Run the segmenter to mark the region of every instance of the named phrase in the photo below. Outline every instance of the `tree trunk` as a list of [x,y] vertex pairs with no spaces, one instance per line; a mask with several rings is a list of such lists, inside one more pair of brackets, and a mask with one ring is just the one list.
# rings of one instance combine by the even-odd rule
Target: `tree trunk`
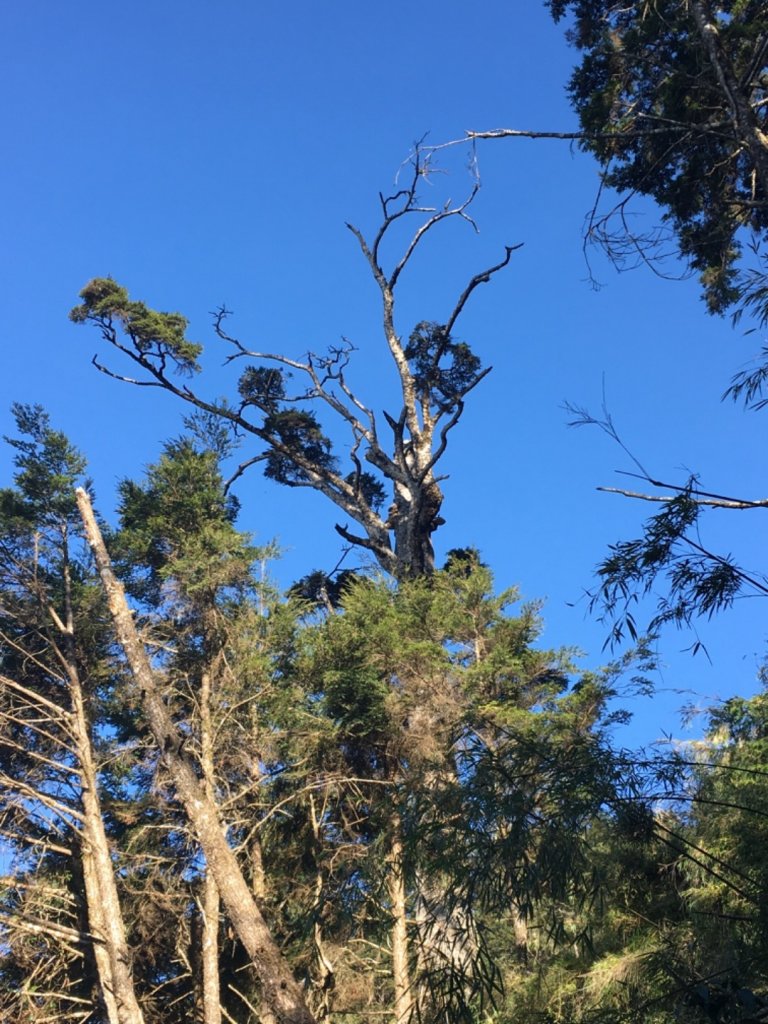
[[263,853],[260,839],[257,834],[251,842],[249,849],[252,881],[252,887],[254,896],[258,902],[262,902],[266,897],[266,880],[263,862]]
[[[203,1024],[221,1024],[221,1011],[219,969],[219,923],[220,901],[219,892],[211,872],[207,868],[204,884],[202,907],[202,936],[201,949],[203,992]],[[215,802],[215,781],[212,720],[211,716],[212,683],[210,671],[202,673],[200,696],[200,728],[201,762],[204,788],[208,798]]]
[[409,966],[406,895],[402,835],[402,824],[399,814],[395,813],[393,817],[389,856],[388,890],[390,902],[390,911],[393,920],[391,933],[393,982],[394,986],[394,1024],[407,1024],[411,1019],[413,1008],[412,991]]
[[720,40],[720,34],[708,3],[692,0],[691,9],[697,30],[721,88],[731,109],[731,118],[736,135],[747,149],[753,162],[755,174],[760,184],[764,199],[768,199],[768,149],[765,136],[761,130],[748,96],[743,91],[730,59],[723,51]]
[[221,1024],[221,1012],[219,966],[219,954],[218,931],[220,904],[219,892],[211,873],[207,871],[204,883],[202,911],[202,936],[201,947],[203,998],[203,1024]]
[[85,822],[83,833],[83,870],[90,931],[97,937],[94,952],[106,1009],[111,1019],[123,1024],[143,1024],[143,1016],[135,994],[131,973],[131,962],[114,875],[114,869],[104,828],[97,788],[97,779],[78,685],[73,694],[74,715],[73,720],[82,775],[82,799]]
[[[97,780],[79,682],[74,682],[70,672],[70,683],[73,701],[73,721],[77,736],[78,757],[82,774],[82,799],[85,822],[83,833],[84,854],[83,865],[90,928],[102,943],[106,958],[97,943],[96,958],[105,1004],[108,1014],[113,1003],[119,1024],[143,1024],[144,1019],[135,994],[131,972],[131,962],[114,875],[114,868],[104,827],[97,787]],[[102,973],[108,962],[109,972],[106,976]]]
[[81,862],[83,877],[88,932],[94,936],[93,952],[98,982],[98,990],[107,1018],[108,1024],[121,1024],[111,978],[112,973],[111,960],[105,940],[106,928],[91,844],[84,838],[81,847]]
[[76,495],[88,542],[93,553],[104,588],[117,636],[142,696],[143,711],[158,748],[163,754],[179,800],[183,807],[221,895],[221,899],[231,923],[252,961],[261,985],[263,1002],[280,1024],[317,1024],[306,1004],[303,993],[269,930],[248,886],[235,856],[229,845],[215,805],[198,778],[192,763],[183,751],[183,738],[175,727],[155,680],[147,655],[137,631],[121,585],[114,575],[104,542],[86,492],[78,487]]
[[62,537],[64,588],[66,608],[63,623],[50,608],[52,617],[63,635],[65,653],[64,658],[71,702],[71,726],[81,773],[81,797],[84,819],[82,836],[84,884],[90,931],[96,936],[94,952],[104,1006],[111,1024],[144,1024],[144,1018],[136,996],[132,977],[130,956],[114,873],[114,868],[104,825],[98,790],[98,780],[82,686],[74,649],[74,619],[72,606],[67,534],[65,529]]

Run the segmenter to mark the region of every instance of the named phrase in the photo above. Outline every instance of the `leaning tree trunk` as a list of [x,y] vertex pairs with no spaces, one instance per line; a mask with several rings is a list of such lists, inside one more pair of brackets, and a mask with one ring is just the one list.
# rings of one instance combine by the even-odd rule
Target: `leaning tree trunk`
[[97,789],[97,778],[78,684],[73,693],[74,716],[73,720],[82,775],[82,801],[85,821],[83,831],[83,871],[90,931],[95,935],[94,952],[104,1004],[111,1021],[121,1024],[144,1024],[144,1018],[136,997],[131,971],[131,962],[114,875],[114,868],[104,827]]
[[228,841],[215,804],[198,778],[193,765],[183,750],[183,738],[176,728],[164,702],[126,600],[123,588],[113,573],[109,557],[88,496],[82,488],[77,488],[76,495],[88,542],[93,553],[106,595],[117,636],[142,696],[143,711],[155,741],[165,760],[176,791],[220,893],[223,905],[234,929],[250,957],[260,982],[263,1003],[278,1024],[317,1024],[306,1004],[303,993],[258,908]]
[[144,1018],[137,999],[133,982],[130,956],[114,873],[114,868],[101,810],[98,788],[98,774],[94,758],[84,694],[76,657],[67,536],[65,530],[63,535],[65,608],[64,621],[49,607],[50,616],[63,636],[64,651],[62,655],[68,680],[71,705],[70,724],[81,774],[81,797],[84,821],[82,833],[82,863],[89,929],[95,937],[94,956],[105,1010],[111,1024],[144,1024]]
[[91,844],[83,837],[80,854],[85,898],[85,911],[88,931],[95,939],[92,948],[98,986],[98,994],[109,1024],[120,1024],[117,1002],[111,981],[112,961],[103,938],[106,933],[106,924],[100,896],[95,864]]

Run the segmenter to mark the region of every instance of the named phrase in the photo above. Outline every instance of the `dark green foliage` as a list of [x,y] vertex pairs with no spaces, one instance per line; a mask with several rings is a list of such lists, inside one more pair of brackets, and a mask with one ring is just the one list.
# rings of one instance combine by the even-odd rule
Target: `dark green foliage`
[[[709,745],[694,756],[642,757],[609,749],[606,730],[618,716],[608,709],[630,657],[601,673],[575,677],[569,652],[539,650],[536,608],[516,605],[514,591],[495,596],[491,572],[474,549],[453,549],[439,573],[398,584],[344,573],[307,575],[297,586],[303,599],[322,602],[327,614],[297,621],[301,603],[281,604],[252,569],[265,556],[234,528],[236,508],[224,492],[218,453],[205,447],[205,423],[195,435],[170,442],[142,481],[121,484],[121,527],[110,539],[132,593],[138,598],[145,637],[191,761],[210,779],[230,835],[279,942],[316,1006],[359,1023],[390,1010],[392,997],[387,947],[392,926],[390,884],[398,839],[406,887],[411,977],[424,1024],[467,1024],[494,1012],[499,1024],[636,1022],[740,1024],[765,1006],[766,881],[766,698],[730,702],[711,713]],[[168,791],[161,757],[147,745],[138,701],[106,632],[87,566],[73,561],[75,620],[100,755],[103,804],[132,948],[134,979],[148,1017],[160,1024],[180,1024],[198,1012],[201,890],[206,876],[197,843]],[[25,658],[19,643],[44,637],[45,617],[35,600],[23,600],[24,564],[38,551],[38,579],[56,596],[62,520],[44,519],[60,498],[65,522],[72,509],[64,500],[83,469],[83,460],[38,410],[18,410],[17,488],[2,491],[2,670],[54,702],[62,695],[59,664],[42,642]],[[7,780],[17,778],[76,808],[66,754],[66,736],[53,725],[27,730],[5,691],[0,699],[1,824],[34,858],[18,863],[0,898],[0,912],[85,930],[77,857],[44,848],[62,841],[51,813],[37,814],[33,798],[19,799]],[[38,963],[46,963],[51,983],[96,1006],[92,964],[46,938],[4,928],[0,972],[0,1011],[15,1020],[30,1014],[19,993]],[[664,508],[622,566],[628,586],[638,582],[632,568],[682,571],[677,548],[696,524],[697,507],[686,492]],[[222,920],[219,953],[222,1004],[232,1019],[253,1024],[238,991],[257,1007],[260,997],[252,969]],[[36,1005],[52,1017],[69,1011],[65,998],[41,994]]]
[[[93,1024],[103,1020],[80,861],[82,794],[69,671],[82,675],[87,717],[93,722],[97,751],[101,745],[100,729],[108,727],[104,712],[110,690],[119,677],[108,668],[110,642],[102,600],[81,544],[74,488],[84,484],[85,460],[38,406],[13,406],[19,437],[5,439],[14,450],[14,486],[0,490],[0,820],[3,856],[10,867],[0,886],[0,923],[2,927],[0,967],[0,1017],[15,1021],[82,1013],[83,1006],[93,1004]],[[56,928],[67,929],[68,941],[56,937]]]
[[130,338],[137,352],[163,369],[169,360],[178,372],[189,375],[199,371],[198,357],[203,347],[186,339],[185,332],[188,325],[187,319],[178,313],[165,313],[152,310],[142,302],[133,301],[129,299],[127,290],[110,278],[94,278],[79,293],[83,302],[71,310],[70,317],[75,323],[93,322],[107,331],[113,330],[113,323],[117,322]]
[[342,570],[330,576],[321,570],[316,570],[299,579],[289,590],[289,596],[296,597],[308,602],[316,607],[338,609],[342,602],[345,589],[358,576],[354,570]]
[[[717,5],[716,15],[702,4],[703,16],[716,26],[719,69],[713,65],[711,54],[698,28],[693,5],[673,0],[621,3],[614,0],[548,0],[554,19],[572,18],[567,38],[581,52],[581,62],[570,79],[569,94],[585,135],[582,146],[595,154],[603,169],[603,183],[619,192],[619,205],[604,218],[593,218],[593,234],[617,259],[656,258],[671,233],[699,276],[709,309],[719,313],[740,300],[744,291],[738,266],[745,230],[763,240],[768,226],[768,183],[760,162],[761,134],[766,128],[766,110],[761,101],[766,86],[765,33],[768,28],[768,8],[762,0],[737,0]],[[667,232],[634,233],[621,202],[635,194],[651,196],[660,206]],[[732,104],[732,95],[743,101],[745,113]]]
[[265,458],[265,476],[278,482],[292,486],[310,484],[319,471],[335,471],[336,461],[331,452],[331,442],[323,433],[315,415],[311,412],[289,408],[271,413],[265,418],[264,432],[276,440]]
[[[671,753],[616,752],[611,759],[620,778],[615,797],[607,800],[605,811],[584,825],[597,898],[581,906],[568,897],[569,914],[560,922],[571,943],[553,945],[535,928],[526,934],[524,966],[507,959],[508,1000],[501,1018],[506,1024],[536,1020],[573,1024],[669,1022],[731,1024],[761,1019],[768,1002],[765,983],[766,945],[763,915],[765,879],[757,852],[765,809],[766,773],[758,769],[760,751],[730,737],[720,721],[732,718],[727,705],[721,718],[716,711],[708,738]],[[737,837],[741,828],[758,846],[740,848]],[[532,920],[543,923],[540,907]],[[745,707],[733,710],[741,720]]]
[[648,519],[642,538],[611,545],[609,554],[598,567],[599,588],[592,596],[591,605],[612,623],[609,641],[616,644],[627,637],[637,642],[639,631],[633,610],[642,595],[650,594],[661,577],[666,582],[666,595],[658,600],[657,610],[646,628],[653,635],[665,622],[687,627],[696,616],[709,616],[729,607],[744,588],[751,588],[756,582],[736,566],[730,558],[713,554],[702,547],[698,538],[697,527],[702,507],[696,500],[697,481],[692,480],[676,496],[666,499],[660,512]]
[[380,511],[386,499],[386,490],[379,480],[372,474],[366,471],[355,470],[346,476],[345,482],[354,488],[355,492],[360,494],[369,507],[375,511]]
[[189,438],[167,443],[159,463],[151,468],[147,482],[124,481],[119,484],[122,531],[118,538],[117,551],[130,576],[135,594],[154,603],[161,601],[161,589],[172,577],[183,577],[187,594],[216,592],[217,588],[237,585],[248,572],[248,554],[241,535],[234,530],[233,523],[238,507],[235,499],[225,496],[217,456],[211,451],[200,451]]
[[[184,752],[219,799],[230,798],[225,818],[237,843],[264,813],[260,783],[285,751],[281,725],[293,698],[289,684],[278,692],[273,682],[289,667],[293,612],[278,608],[268,580],[256,577],[255,568],[272,553],[252,546],[249,537],[235,530],[236,503],[225,494],[218,454],[203,445],[212,435],[203,422],[196,438],[186,437],[165,444],[161,457],[142,481],[121,483],[120,530],[113,545],[132,594],[140,600],[147,636],[157,649],[156,667],[183,741]],[[153,1007],[154,1019],[171,1023],[193,1017],[201,983],[200,948],[203,931],[200,906],[208,875],[199,847],[177,805],[167,799],[154,821],[148,808],[125,828],[125,841],[135,853],[131,911],[141,945],[135,972],[149,991],[161,987],[163,994]],[[257,1005],[259,998],[253,970],[236,940],[224,945],[222,929],[220,956],[221,1005],[238,1021],[243,1000],[231,993],[230,984]],[[152,751],[144,764],[125,778],[119,792],[127,804],[136,806],[136,789],[163,778],[163,761]],[[135,714],[120,721],[120,739],[136,741],[143,732]],[[180,949],[182,958],[169,964],[168,949]]]
[[[768,257],[755,247],[760,262],[759,267],[744,271],[741,278],[740,306],[733,318],[736,324],[745,313],[756,322],[756,326],[744,333],[752,333],[757,330],[763,331],[768,323]],[[766,392],[768,381],[768,347],[764,344],[754,360],[754,365],[735,374],[724,394],[723,398],[731,398],[735,401],[743,400],[746,405],[756,410],[764,409],[768,403]]]
[[44,607],[47,600],[64,616],[66,608],[64,577],[66,571],[77,632],[86,645],[92,644],[96,650],[82,652],[85,659],[96,661],[102,645],[100,599],[89,569],[73,543],[82,533],[74,496],[74,487],[90,485],[84,477],[86,460],[64,435],[50,426],[50,419],[41,406],[13,405],[13,411],[20,437],[4,439],[14,450],[14,487],[0,489],[0,576],[4,589],[0,610],[5,637],[0,636],[2,664],[26,664],[24,672],[38,673],[41,682],[50,668],[56,677],[61,669],[51,652],[51,663],[42,654],[37,665],[25,661],[24,644],[18,650],[9,640],[24,635],[25,627],[46,633],[51,623]]
[[396,589],[381,582],[351,581],[342,595],[342,613],[307,631],[308,652],[299,667],[336,732],[333,750],[355,775],[359,792],[343,813],[356,822],[358,870],[372,896],[383,890],[387,877],[379,844],[389,836],[396,813],[402,824],[412,915],[421,922],[414,932],[414,983],[420,990],[420,1010],[425,1020],[467,1021],[499,996],[499,964],[492,954],[496,916],[514,905],[519,913],[531,918],[550,899],[546,928],[563,933],[562,915],[555,907],[588,900],[595,884],[583,840],[587,824],[614,795],[615,769],[599,728],[612,687],[608,677],[585,677],[572,686],[568,653],[536,650],[539,622],[532,607],[510,615],[515,593],[492,596],[492,576],[474,550],[452,551],[447,568],[429,578],[403,582]]
[[466,343],[454,341],[444,326],[433,322],[421,321],[414,329],[404,350],[404,354],[411,364],[414,380],[420,393],[426,395],[431,406],[450,408],[481,378],[481,362]]
[[253,404],[268,413],[275,413],[278,408],[278,403],[285,398],[285,390],[283,373],[279,368],[261,366],[257,367],[249,366],[242,374],[238,383],[238,391],[244,405]]
[[479,551],[474,547],[450,549],[446,555],[446,559],[443,569],[453,575],[469,577],[476,568],[488,569],[486,563],[482,562]]
[[38,405],[24,405],[16,403],[11,407],[21,438],[3,438],[17,452],[14,458],[16,491],[4,491],[5,501],[16,505],[16,517],[23,516],[29,522],[71,522],[77,518],[74,490],[85,473],[85,460],[62,433],[51,429],[49,415]]
[[[652,478],[623,442],[605,405],[602,418],[596,418],[584,409],[566,403],[565,409],[573,415],[570,426],[596,425],[630,457],[639,473],[632,473],[652,488],[673,493],[645,495],[622,491],[625,495],[660,503],[660,511],[647,519],[642,537],[612,545],[607,556],[598,566],[599,587],[591,595],[590,607],[612,624],[607,643],[614,644],[628,637],[636,643],[641,632],[655,636],[661,626],[668,623],[687,628],[699,616],[710,616],[729,607],[740,593],[768,595],[768,584],[759,574],[747,572],[738,566],[731,557],[709,550],[702,540],[702,515],[709,506],[744,511],[761,505],[706,491],[694,475],[683,486],[674,486]],[[655,598],[656,609],[646,627],[638,626],[636,607],[644,597],[656,592],[659,582],[664,585]],[[692,647],[694,653],[704,647],[697,638]]]

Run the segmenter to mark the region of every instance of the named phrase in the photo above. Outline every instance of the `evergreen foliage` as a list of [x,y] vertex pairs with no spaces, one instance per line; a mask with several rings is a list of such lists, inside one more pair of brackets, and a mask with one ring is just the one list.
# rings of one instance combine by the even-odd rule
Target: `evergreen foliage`
[[144,303],[130,300],[127,291],[110,278],[94,278],[80,292],[81,304],[72,309],[70,316],[74,323],[94,322],[114,335],[116,323],[127,334],[135,348],[145,358],[163,369],[169,359],[176,372],[190,375],[199,371],[198,357],[202,350],[201,346],[186,339],[185,334],[188,322],[181,314],[159,312],[148,308]]
[[[582,146],[594,154],[601,164],[603,185],[616,190],[620,202],[605,215],[593,215],[590,229],[619,263],[642,259],[653,261],[663,254],[670,234],[697,273],[710,311],[722,312],[756,290],[742,274],[739,260],[751,235],[761,245],[768,229],[768,151],[765,147],[766,36],[768,9],[762,0],[736,0],[715,5],[703,2],[681,3],[677,0],[619,3],[612,0],[549,0],[548,5],[555,20],[569,18],[568,38],[582,56],[569,84],[569,94],[584,133]],[[626,210],[627,201],[637,194],[652,197],[662,210],[663,230],[637,233]]]
[[[473,276],[443,321],[420,321],[403,342],[394,318],[396,286],[418,243],[442,219],[466,215],[479,183],[463,203],[427,210],[415,192],[432,168],[420,144],[413,150],[411,183],[381,201],[382,223],[370,241],[351,227],[381,297],[384,333],[403,401],[395,415],[369,409],[347,381],[350,343],[299,359],[251,351],[224,329],[228,311],[220,309],[213,326],[234,359],[248,359],[231,401],[209,399],[173,378],[198,373],[202,346],[187,340],[184,316],[152,310],[108,277],[88,282],[72,315],[141,370],[138,383],[162,388],[196,408],[185,435],[167,443],[143,480],[120,483],[119,525],[107,535],[119,586],[80,499],[84,460],[38,407],[17,406],[14,485],[0,491],[0,838],[13,861],[0,890],[0,1016],[11,1021],[79,1020],[82,1024],[306,1024],[394,1019],[395,1024],[641,1024],[750,1024],[768,1018],[768,879],[764,862],[768,725],[765,694],[710,710],[708,735],[697,744],[651,754],[613,749],[611,727],[627,717],[616,705],[626,674],[647,668],[648,652],[635,623],[633,603],[663,578],[668,594],[651,626],[714,613],[760,582],[697,544],[696,531],[706,496],[694,479],[668,496],[639,539],[615,545],[601,567],[597,601],[612,618],[615,641],[629,635],[638,647],[599,672],[578,672],[573,650],[541,648],[539,608],[495,589],[492,572],[473,548],[455,548],[436,570],[430,537],[442,523],[439,462],[469,394],[489,371],[454,329],[468,297],[511,259]],[[749,0],[723,5],[549,0],[555,19],[573,15],[572,40],[584,54],[570,92],[608,187],[652,196],[701,279],[713,312],[738,302],[764,312],[764,276],[744,276],[739,261],[746,229],[764,240],[768,172],[764,166],[766,5]],[[268,580],[273,546],[259,548],[239,529],[230,483],[256,461],[277,483],[320,490],[359,526],[361,534],[336,526],[346,543],[368,551],[379,568],[308,573],[282,598]],[[412,214],[420,223],[388,270],[379,255],[385,234]],[[619,259],[631,249],[648,259],[658,238],[615,238],[605,220],[592,227]],[[226,481],[223,467],[244,433],[258,440],[257,451]],[[335,445],[318,410],[329,412],[350,432],[347,446]],[[732,393],[759,399],[763,377],[735,381]],[[226,876],[241,879],[244,899],[227,898]],[[243,904],[262,931],[245,933]]]
[[[611,708],[630,656],[599,674],[575,674],[571,652],[540,649],[537,608],[518,605],[515,591],[494,594],[492,574],[474,549],[454,549],[442,570],[408,582],[344,573],[333,581],[309,576],[282,601],[262,574],[272,550],[256,548],[235,526],[237,503],[225,493],[215,428],[198,420],[190,433],[167,444],[142,481],[120,484],[120,525],[109,537],[189,763],[215,801],[234,849],[286,961],[302,983],[313,1018],[365,1022],[399,1005],[403,1021],[515,1024],[524,1021],[745,1021],[759,1018],[768,997],[762,980],[768,948],[761,824],[765,814],[765,697],[732,702],[712,712],[709,739],[686,755],[646,756],[611,750],[609,728],[622,715]],[[15,486],[3,491],[0,756],[3,840],[17,857],[0,896],[2,1011],[12,1019],[45,1020],[81,1005],[87,1024],[112,1024],[92,933],[93,905],[82,880],[88,868],[84,797],[76,787],[78,759],[67,736],[68,694],[49,611],[71,595],[78,669],[84,674],[102,817],[131,959],[131,982],[145,1019],[170,1024],[196,1018],[213,999],[224,1019],[255,1024],[264,1009],[262,986],[218,899],[196,836],[175,798],[164,751],[155,748],[144,721],[141,695],[128,679],[87,560],[61,546],[80,531],[70,496],[85,462],[40,410],[19,407]],[[666,518],[679,529],[690,527],[690,509],[683,500]],[[661,562],[673,551],[661,530],[654,543]]]

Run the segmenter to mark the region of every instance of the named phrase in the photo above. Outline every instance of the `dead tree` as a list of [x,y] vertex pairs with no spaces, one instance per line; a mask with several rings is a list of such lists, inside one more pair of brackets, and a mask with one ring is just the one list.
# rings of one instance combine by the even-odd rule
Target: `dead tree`
[[[444,221],[459,218],[475,226],[468,211],[480,187],[475,176],[465,200],[439,208],[423,205],[417,191],[431,172],[430,155],[418,144],[408,165],[409,183],[388,196],[379,195],[382,221],[371,241],[349,224],[380,293],[383,334],[400,383],[401,405],[397,413],[377,412],[352,389],[346,374],[354,349],[347,341],[321,355],[311,352],[302,358],[251,349],[227,330],[229,311],[222,307],[214,315],[214,332],[228,347],[227,363],[245,363],[237,384],[238,399],[232,403],[209,399],[177,377],[198,372],[201,347],[185,339],[186,319],[179,314],[158,312],[129,299],[127,291],[110,278],[94,278],[81,292],[82,303],[71,312],[73,321],[95,324],[104,340],[139,368],[139,377],[131,377],[107,367],[95,356],[94,365],[112,378],[137,385],[161,388],[260,443],[259,451],[239,465],[233,480],[255,463],[262,463],[266,476],[288,486],[313,488],[325,494],[356,526],[340,522],[335,529],[348,544],[367,550],[384,570],[401,579],[432,572],[435,563],[431,536],[444,521],[441,515],[443,495],[437,470],[452,431],[462,416],[466,397],[489,372],[466,343],[453,338],[456,323],[473,291],[507,265],[516,246],[506,248],[503,260],[471,278],[442,323],[421,321],[403,338],[396,318],[396,296],[401,277],[424,238]],[[385,267],[381,246],[404,218],[420,221],[394,266]],[[343,467],[317,415],[323,409],[345,426],[351,439],[347,465]],[[288,392],[288,376],[304,381],[303,390]]]

